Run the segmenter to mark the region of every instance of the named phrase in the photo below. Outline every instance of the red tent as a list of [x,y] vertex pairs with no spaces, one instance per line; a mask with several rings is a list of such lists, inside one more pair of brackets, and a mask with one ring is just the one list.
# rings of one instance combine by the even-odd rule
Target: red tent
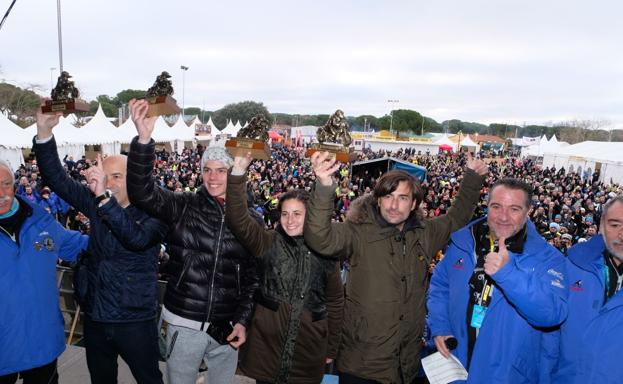
[[277,132],[273,130],[269,130],[268,133],[270,139],[274,141],[278,141],[283,139],[283,137],[277,133]]
[[439,145],[439,151],[444,151],[453,152],[453,147],[451,145],[447,144],[443,144]]

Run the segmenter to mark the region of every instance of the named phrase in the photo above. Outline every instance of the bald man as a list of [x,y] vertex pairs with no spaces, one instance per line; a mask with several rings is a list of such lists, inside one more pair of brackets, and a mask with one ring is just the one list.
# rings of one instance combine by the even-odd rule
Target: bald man
[[77,296],[85,313],[84,335],[88,366],[92,384],[117,382],[117,359],[120,355],[130,368],[137,383],[162,383],[162,376],[158,366],[159,354],[156,318],[158,313],[157,264],[160,244],[168,229],[166,225],[129,203],[126,185],[127,156],[115,155],[103,159],[99,154],[96,163],[85,171],[86,186],[68,176],[61,164],[52,130],[58,123],[61,114],[46,115],[37,113],[37,135],[34,140],[34,149],[42,176],[55,193],[89,218],[91,226],[85,267],[80,269],[75,281]]

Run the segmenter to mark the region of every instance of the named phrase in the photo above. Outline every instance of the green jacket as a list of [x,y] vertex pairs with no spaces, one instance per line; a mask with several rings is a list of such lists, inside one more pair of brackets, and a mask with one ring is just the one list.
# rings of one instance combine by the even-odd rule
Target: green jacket
[[229,174],[226,198],[226,223],[237,238],[259,261],[260,287],[255,296],[256,308],[251,327],[247,331],[247,342],[242,346],[240,367],[244,374],[258,380],[279,384],[284,383],[316,384],[322,381],[326,357],[335,358],[339,339],[343,299],[343,287],[341,283],[338,264],[335,258],[321,258],[308,249],[302,236],[290,237],[280,228],[268,230],[250,216],[247,208],[245,176],[237,176]]
[[413,217],[405,224],[403,236],[395,226],[382,226],[377,218],[379,214],[374,198],[370,195],[358,199],[351,205],[349,219],[344,223],[331,223],[335,185],[326,188],[317,183],[307,211],[304,236],[308,246],[323,256],[340,253],[350,260],[350,270],[346,288],[341,342],[337,362],[338,370],[363,378],[386,383],[411,383],[420,369],[420,349],[426,313],[426,292],[428,284],[427,268],[431,258],[448,243],[450,234],[468,223],[479,198],[483,178],[471,170],[467,169],[457,197],[447,215],[423,221]]

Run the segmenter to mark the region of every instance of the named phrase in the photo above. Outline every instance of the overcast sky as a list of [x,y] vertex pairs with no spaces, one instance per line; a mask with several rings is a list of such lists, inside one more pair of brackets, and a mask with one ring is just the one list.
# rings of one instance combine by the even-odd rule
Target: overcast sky
[[[262,101],[271,112],[307,114],[330,113],[340,107],[349,115],[373,114],[380,117],[393,108],[413,109],[441,121],[454,118],[485,123],[548,123],[573,119],[605,119],[620,125],[623,120],[623,4],[619,1],[481,1],[394,1],[366,0],[262,1],[62,0],[64,69],[70,72],[87,100],[104,93],[113,96],[122,89],[147,89],[163,69],[171,72],[178,102],[182,105],[182,64],[190,68],[185,75],[184,105],[214,110],[229,103],[247,100]],[[49,93],[51,67],[59,68],[55,0],[18,0],[0,33],[0,79],[22,86],[40,84]],[[0,11],[3,15],[11,0],[1,0]]]

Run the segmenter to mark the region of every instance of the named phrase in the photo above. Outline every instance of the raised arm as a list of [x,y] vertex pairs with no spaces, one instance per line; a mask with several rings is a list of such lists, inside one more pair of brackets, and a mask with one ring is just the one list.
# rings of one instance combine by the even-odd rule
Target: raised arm
[[129,103],[132,119],[136,127],[138,134],[131,143],[128,157],[127,174],[127,185],[129,200],[135,205],[153,217],[169,222],[176,220],[183,210],[183,199],[178,199],[173,192],[157,187],[153,175],[153,166],[155,158],[155,142],[151,137],[155,125],[156,117],[147,117],[148,104],[146,100],[133,100]]
[[330,159],[327,152],[315,152],[311,158],[312,166],[317,178],[315,189],[312,194],[306,214],[304,229],[305,243],[315,251],[323,255],[328,256],[339,254],[340,258],[347,259],[352,252],[352,234],[348,225],[343,223],[331,223],[331,219],[334,207],[333,200],[334,193],[336,186],[333,181],[332,175],[338,168],[335,159]]
[[475,159],[468,153],[468,158],[464,175],[458,194],[447,214],[428,221],[426,226],[429,249],[427,250],[428,254],[434,254],[441,249],[445,247],[449,240],[450,234],[461,228],[467,224],[471,218],[480,196],[480,192],[484,179],[488,172],[488,166],[481,159]]
[[61,164],[57,149],[55,139],[52,133],[53,129],[58,123],[61,113],[51,115],[41,113],[40,108],[36,115],[37,135],[33,140],[33,148],[41,174],[47,185],[60,197],[79,211],[88,216],[92,217],[95,212],[96,205],[94,200],[94,196],[88,187],[69,177]]
[[234,159],[234,165],[231,172],[228,176],[227,185],[225,218],[227,226],[246,249],[256,257],[261,257],[271,246],[273,239],[273,235],[269,232],[256,220],[252,218],[248,210],[246,194],[246,172],[251,160],[250,154],[244,157],[236,156]]

